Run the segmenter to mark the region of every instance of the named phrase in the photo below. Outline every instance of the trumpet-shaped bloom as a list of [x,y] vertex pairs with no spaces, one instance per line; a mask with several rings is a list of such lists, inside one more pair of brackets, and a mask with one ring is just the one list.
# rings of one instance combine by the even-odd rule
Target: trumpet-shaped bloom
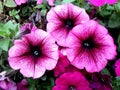
[[100,25],[95,21],[91,21],[93,20],[89,21],[83,25],[79,25],[75,27],[69,35],[66,42],[68,47],[66,51],[67,52],[67,56],[72,65],[80,69],[84,69],[84,68],[89,72],[98,72],[103,69],[106,65],[108,61],[114,59],[115,55],[117,54],[116,51],[116,46],[114,45],[114,41],[112,37],[109,34],[106,28],[101,25]]
[[120,59],[118,59],[115,64],[115,71],[117,76],[120,76]]
[[23,4],[27,2],[27,0],[15,0],[16,4],[19,5]]
[[78,7],[72,4],[65,4],[63,5],[59,5],[51,9],[47,14],[47,20],[48,22],[47,27],[47,31],[51,33],[51,34],[56,40],[59,45],[64,46],[65,46],[65,42],[66,38],[71,30],[72,30],[73,27],[79,24],[80,24],[84,23],[89,20],[89,16],[88,15],[85,11],[85,9]]
[[57,63],[58,59],[58,47],[55,43],[55,40],[46,32],[41,30],[37,30],[34,32],[32,32],[29,34],[24,35],[22,39],[20,40],[15,40],[14,44],[15,45],[11,47],[9,51],[9,56],[8,58],[9,64],[12,68],[16,70],[20,70],[20,71],[24,76],[29,77],[38,78],[42,76],[45,72],[46,70],[50,70],[54,69]]
[[57,78],[55,82],[56,83],[56,87],[55,85],[52,90],[91,90],[90,86],[89,88],[89,83],[85,78],[80,72],[74,71],[76,72],[68,72],[63,74],[58,78]]
[[114,3],[118,2],[118,0],[89,0],[90,2],[91,3],[95,6],[101,6],[107,3],[108,4],[116,4]]

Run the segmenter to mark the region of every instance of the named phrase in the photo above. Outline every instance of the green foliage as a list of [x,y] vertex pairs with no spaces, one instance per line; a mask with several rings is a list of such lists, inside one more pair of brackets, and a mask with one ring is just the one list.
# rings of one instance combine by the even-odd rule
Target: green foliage
[[4,5],[8,7],[16,7],[16,2],[15,4],[14,0],[4,0]]
[[[13,38],[17,32],[19,28],[19,24],[14,23],[11,21],[6,22],[8,23],[2,24],[1,22],[0,27],[1,25],[0,32],[0,36],[1,36],[5,38],[8,37],[6,38],[10,38],[10,34]],[[12,32],[11,33],[11,31],[12,31]],[[15,33],[12,33],[13,32]]]
[[119,90],[120,88],[120,77],[115,77],[114,79],[113,77],[112,84],[113,90]]
[[108,27],[111,28],[120,28],[120,14],[119,14],[115,12],[110,16],[110,18],[108,22]]
[[76,0],[63,0],[62,3],[62,4],[71,3],[75,1]]
[[0,42],[0,48],[3,50],[8,51],[8,50],[10,39],[8,38],[4,39],[1,39]]
[[0,3],[0,13],[3,12],[3,6],[1,0]]
[[105,68],[100,72],[103,74],[110,75],[110,73],[108,69],[106,68]]
[[8,13],[10,14],[8,15],[12,16],[12,17],[17,19],[18,21],[20,18],[21,17],[17,14],[21,11],[19,9],[18,11],[14,9]]

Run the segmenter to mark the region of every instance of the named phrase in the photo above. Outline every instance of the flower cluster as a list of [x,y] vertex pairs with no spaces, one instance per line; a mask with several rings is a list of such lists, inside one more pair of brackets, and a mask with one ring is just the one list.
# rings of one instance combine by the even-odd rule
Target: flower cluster
[[[3,67],[0,62],[1,69],[0,86],[0,90],[44,90],[102,90],[100,89],[108,90],[112,90],[115,83],[110,81],[116,77],[120,75],[120,58],[118,54],[120,53],[119,47],[120,47],[119,43],[116,43],[116,38],[118,38],[118,42],[120,42],[120,36],[115,36],[111,32],[112,29],[110,25],[111,21],[107,18],[103,18],[104,12],[102,12],[102,7],[97,11],[98,7],[96,6],[101,6],[105,4],[114,4],[118,2],[118,0],[87,0],[83,2],[81,1],[80,5],[76,4],[79,0],[74,3],[69,2],[64,0],[59,1],[51,0],[13,0],[14,4],[17,4],[16,9],[20,8],[20,11],[15,11],[13,8],[13,11],[9,12],[11,21],[12,22],[8,21],[7,24],[0,23],[0,26],[7,30],[6,33],[3,33],[0,28],[0,37],[3,44],[0,43],[0,45],[6,45],[4,44],[10,43],[7,48],[1,47],[8,52],[6,60],[4,52],[0,50],[1,58],[4,62],[1,63],[6,63],[7,58],[7,63]],[[105,5],[109,11],[110,9],[114,10],[112,6]],[[109,16],[113,11],[109,13],[105,14]],[[86,8],[88,4],[90,9]],[[113,16],[117,17],[115,12]],[[115,19],[111,15],[112,20]],[[17,21],[20,25],[16,25]],[[118,26],[116,29],[119,29],[119,24]],[[24,6],[29,7],[28,9]],[[20,14],[20,18],[18,14]],[[12,28],[11,26],[15,26]],[[113,84],[113,86],[110,85]]]

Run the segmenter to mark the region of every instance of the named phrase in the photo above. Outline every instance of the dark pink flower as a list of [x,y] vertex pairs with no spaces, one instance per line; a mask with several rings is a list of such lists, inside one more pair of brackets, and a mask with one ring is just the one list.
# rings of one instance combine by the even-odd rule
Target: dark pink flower
[[65,68],[69,66],[70,64],[70,63],[66,56],[60,56],[57,64],[54,70],[54,76],[56,76],[56,77],[65,72]]
[[68,72],[63,74],[58,78],[57,78],[55,82],[56,83],[56,87],[55,85],[52,90],[93,90],[89,87],[89,83],[85,78],[80,72],[75,72],[77,71],[73,72]]
[[95,6],[101,6],[105,4],[115,4],[115,3],[119,1],[117,0],[89,0],[91,4],[93,4]]
[[27,0],[15,0],[16,4],[19,5],[23,4],[27,2]]
[[70,72],[79,71],[77,68],[71,65],[66,55],[66,48],[64,47],[59,47],[59,57],[56,67],[54,69],[54,76],[57,77],[66,72]]
[[22,40],[15,40],[14,44],[15,45],[11,47],[9,51],[9,56],[8,58],[9,64],[13,69],[18,70],[20,69],[20,71],[24,76],[29,77],[38,78],[42,76],[45,72],[46,70],[50,70],[54,69],[57,63],[58,59],[58,47],[55,43],[54,39],[46,32],[42,30],[37,30],[34,32],[29,33],[31,34],[27,34],[22,37]]
[[65,46],[65,41],[69,33],[72,29],[75,26],[79,24],[85,23],[85,22],[89,20],[89,16],[88,15],[85,11],[85,9],[78,7],[72,4],[66,4],[62,5],[59,5],[51,9],[47,14],[47,20],[48,22],[47,27],[47,31],[51,33],[51,34],[56,40],[59,45],[64,46]]
[[118,59],[115,64],[115,72],[117,76],[120,76],[120,59]]
[[26,80],[27,79],[23,79],[20,83],[17,83],[17,90],[28,90],[29,86]]
[[82,25],[79,25],[73,28],[73,29],[66,40],[67,41],[66,43],[68,47],[66,50],[67,54],[67,56],[72,65],[80,69],[84,69],[84,68],[89,72],[98,72],[104,68],[107,64],[108,60],[110,60],[114,59],[115,55],[117,54],[116,51],[116,46],[114,45],[114,41],[112,37],[109,34],[106,28],[101,25],[100,25],[95,21],[92,20]]

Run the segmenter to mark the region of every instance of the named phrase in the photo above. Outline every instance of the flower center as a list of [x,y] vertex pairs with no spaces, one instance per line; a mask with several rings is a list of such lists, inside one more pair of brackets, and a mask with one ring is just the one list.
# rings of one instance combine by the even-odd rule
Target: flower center
[[74,21],[69,19],[64,21],[65,22],[65,26],[66,28],[71,29],[74,27]]
[[39,47],[33,47],[31,50],[33,56],[35,57],[39,57],[41,55],[41,51],[40,51]]
[[94,42],[92,40],[88,40],[83,42],[83,47],[86,48],[93,48],[94,46]]
[[76,90],[75,86],[69,86],[68,90]]

